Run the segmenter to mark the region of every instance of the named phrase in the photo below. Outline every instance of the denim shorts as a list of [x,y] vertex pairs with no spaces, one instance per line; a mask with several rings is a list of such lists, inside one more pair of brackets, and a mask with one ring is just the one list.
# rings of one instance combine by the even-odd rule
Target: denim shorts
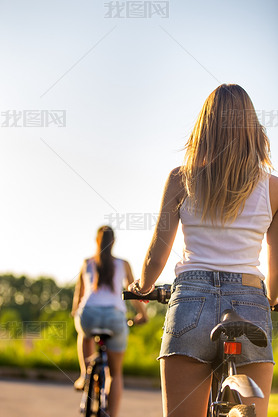
[[259,281],[260,288],[249,286],[242,284],[242,274],[236,273],[192,270],[181,273],[175,280],[172,286],[172,292],[166,315],[159,359],[173,355],[185,355],[206,363],[211,363],[215,361],[217,356],[218,342],[211,342],[210,337],[211,330],[219,323],[222,312],[227,309],[233,309],[242,317],[256,324],[266,331],[268,339],[268,344],[266,348],[260,348],[251,343],[245,335],[237,339],[242,342],[242,353],[236,357],[236,365],[243,365],[251,363],[269,362],[274,363],[271,343],[272,333],[272,326],[269,302],[266,296],[265,283]]
[[75,325],[77,332],[83,332],[86,337],[90,337],[90,333],[93,328],[109,329],[114,333],[106,342],[107,349],[116,352],[125,352],[127,341],[128,329],[124,312],[112,306],[105,307],[99,306],[86,305],[81,311],[76,313],[75,320]]

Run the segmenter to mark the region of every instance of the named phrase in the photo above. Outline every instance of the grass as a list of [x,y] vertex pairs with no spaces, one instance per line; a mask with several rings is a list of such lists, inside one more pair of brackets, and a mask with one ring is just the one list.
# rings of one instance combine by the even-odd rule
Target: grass
[[[50,334],[45,333],[41,339],[0,339],[0,366],[10,366],[22,368],[46,368],[51,369],[59,368],[65,370],[78,370],[79,368],[77,357],[76,344],[76,335],[69,339],[58,340]],[[124,364],[124,372],[126,375],[151,376],[159,376],[159,364],[156,358],[158,356],[160,345],[160,339],[162,334],[163,316],[157,316],[146,326],[131,328],[128,343]]]
[[54,369],[57,367],[64,369],[73,370],[78,369],[78,365],[75,346],[54,346],[42,340],[37,340],[32,342],[32,348],[30,344],[23,340],[9,340],[9,342],[5,341],[0,341],[0,366],[10,366],[22,368],[41,368]]
[[[0,366],[15,366],[21,368],[42,368],[55,369],[55,367],[65,370],[79,370],[76,349],[76,338],[75,334],[69,332],[68,337],[58,341],[54,334],[45,332],[42,339],[0,339]],[[147,325],[131,328],[124,363],[124,372],[126,375],[151,376],[159,377],[159,363],[156,359],[159,353],[164,317],[158,314],[149,321]],[[278,389],[278,336],[274,340],[274,359],[277,364],[274,369],[273,388]]]
[[273,393],[272,395],[271,393],[270,399],[268,413],[268,417],[277,417],[278,415],[278,395],[277,393]]
[[[32,342],[24,340],[0,340],[0,366],[13,366],[21,368],[36,368],[55,369],[56,366],[64,370],[78,370],[78,365],[76,350],[76,346],[72,344],[59,346],[54,341],[48,340],[33,340]],[[143,338],[143,334],[137,334],[144,331],[143,327],[131,332],[124,365],[124,371],[126,375],[149,376],[159,376],[159,364],[156,360],[159,350],[161,331],[156,332],[152,328]],[[278,417],[278,393],[272,393],[270,399],[268,417]],[[278,363],[275,368],[274,382],[276,389],[278,384]],[[278,348],[274,350],[276,362],[278,362]]]

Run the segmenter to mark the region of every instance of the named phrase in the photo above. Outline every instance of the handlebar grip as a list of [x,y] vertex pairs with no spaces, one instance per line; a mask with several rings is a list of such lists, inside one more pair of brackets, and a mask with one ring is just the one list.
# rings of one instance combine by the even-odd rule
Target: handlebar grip
[[155,288],[155,290],[150,293],[150,294],[143,296],[138,295],[133,293],[134,292],[127,291],[123,291],[123,292],[122,296],[123,300],[157,300],[158,296],[157,290]]
[[123,295],[122,296],[123,300],[132,300],[130,299],[137,300],[148,300],[152,301],[153,300],[163,304],[167,304],[171,296],[171,286],[168,284],[166,284],[162,286],[157,286],[152,292],[146,295],[142,296],[139,295],[129,291],[123,291]]

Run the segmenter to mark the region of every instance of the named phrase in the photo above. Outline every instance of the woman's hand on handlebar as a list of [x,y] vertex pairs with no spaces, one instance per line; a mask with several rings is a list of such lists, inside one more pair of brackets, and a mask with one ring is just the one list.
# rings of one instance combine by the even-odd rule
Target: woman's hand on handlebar
[[[131,283],[128,287],[128,291],[140,296],[144,296],[149,294],[153,291],[155,287],[154,284],[148,289],[146,290],[140,286],[140,280],[135,280],[135,281]],[[140,302],[148,303],[150,301],[146,300],[140,300]]]
[[137,313],[133,320],[134,324],[137,325],[143,324],[147,322],[148,320],[148,318],[146,314],[138,313]]

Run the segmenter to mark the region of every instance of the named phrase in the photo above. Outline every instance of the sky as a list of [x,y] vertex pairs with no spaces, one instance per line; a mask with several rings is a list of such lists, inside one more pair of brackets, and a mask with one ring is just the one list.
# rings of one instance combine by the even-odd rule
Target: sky
[[[26,274],[31,277],[50,276],[63,285],[74,283],[83,260],[94,254],[96,229],[109,222],[117,235],[113,254],[130,262],[135,277],[139,278],[144,258],[152,235],[165,181],[170,171],[183,162],[183,148],[205,99],[217,86],[225,82],[240,84],[250,95],[261,122],[265,124],[270,141],[274,168],[278,168],[277,29],[278,4],[276,0],[194,1],[185,0],[121,2],[114,1],[58,0],[0,0],[0,191],[2,198],[0,206],[0,273]],[[174,267],[182,255],[182,235],[179,231],[169,259],[159,280],[171,283],[174,278]],[[261,256],[263,272],[266,268],[264,250]]]

